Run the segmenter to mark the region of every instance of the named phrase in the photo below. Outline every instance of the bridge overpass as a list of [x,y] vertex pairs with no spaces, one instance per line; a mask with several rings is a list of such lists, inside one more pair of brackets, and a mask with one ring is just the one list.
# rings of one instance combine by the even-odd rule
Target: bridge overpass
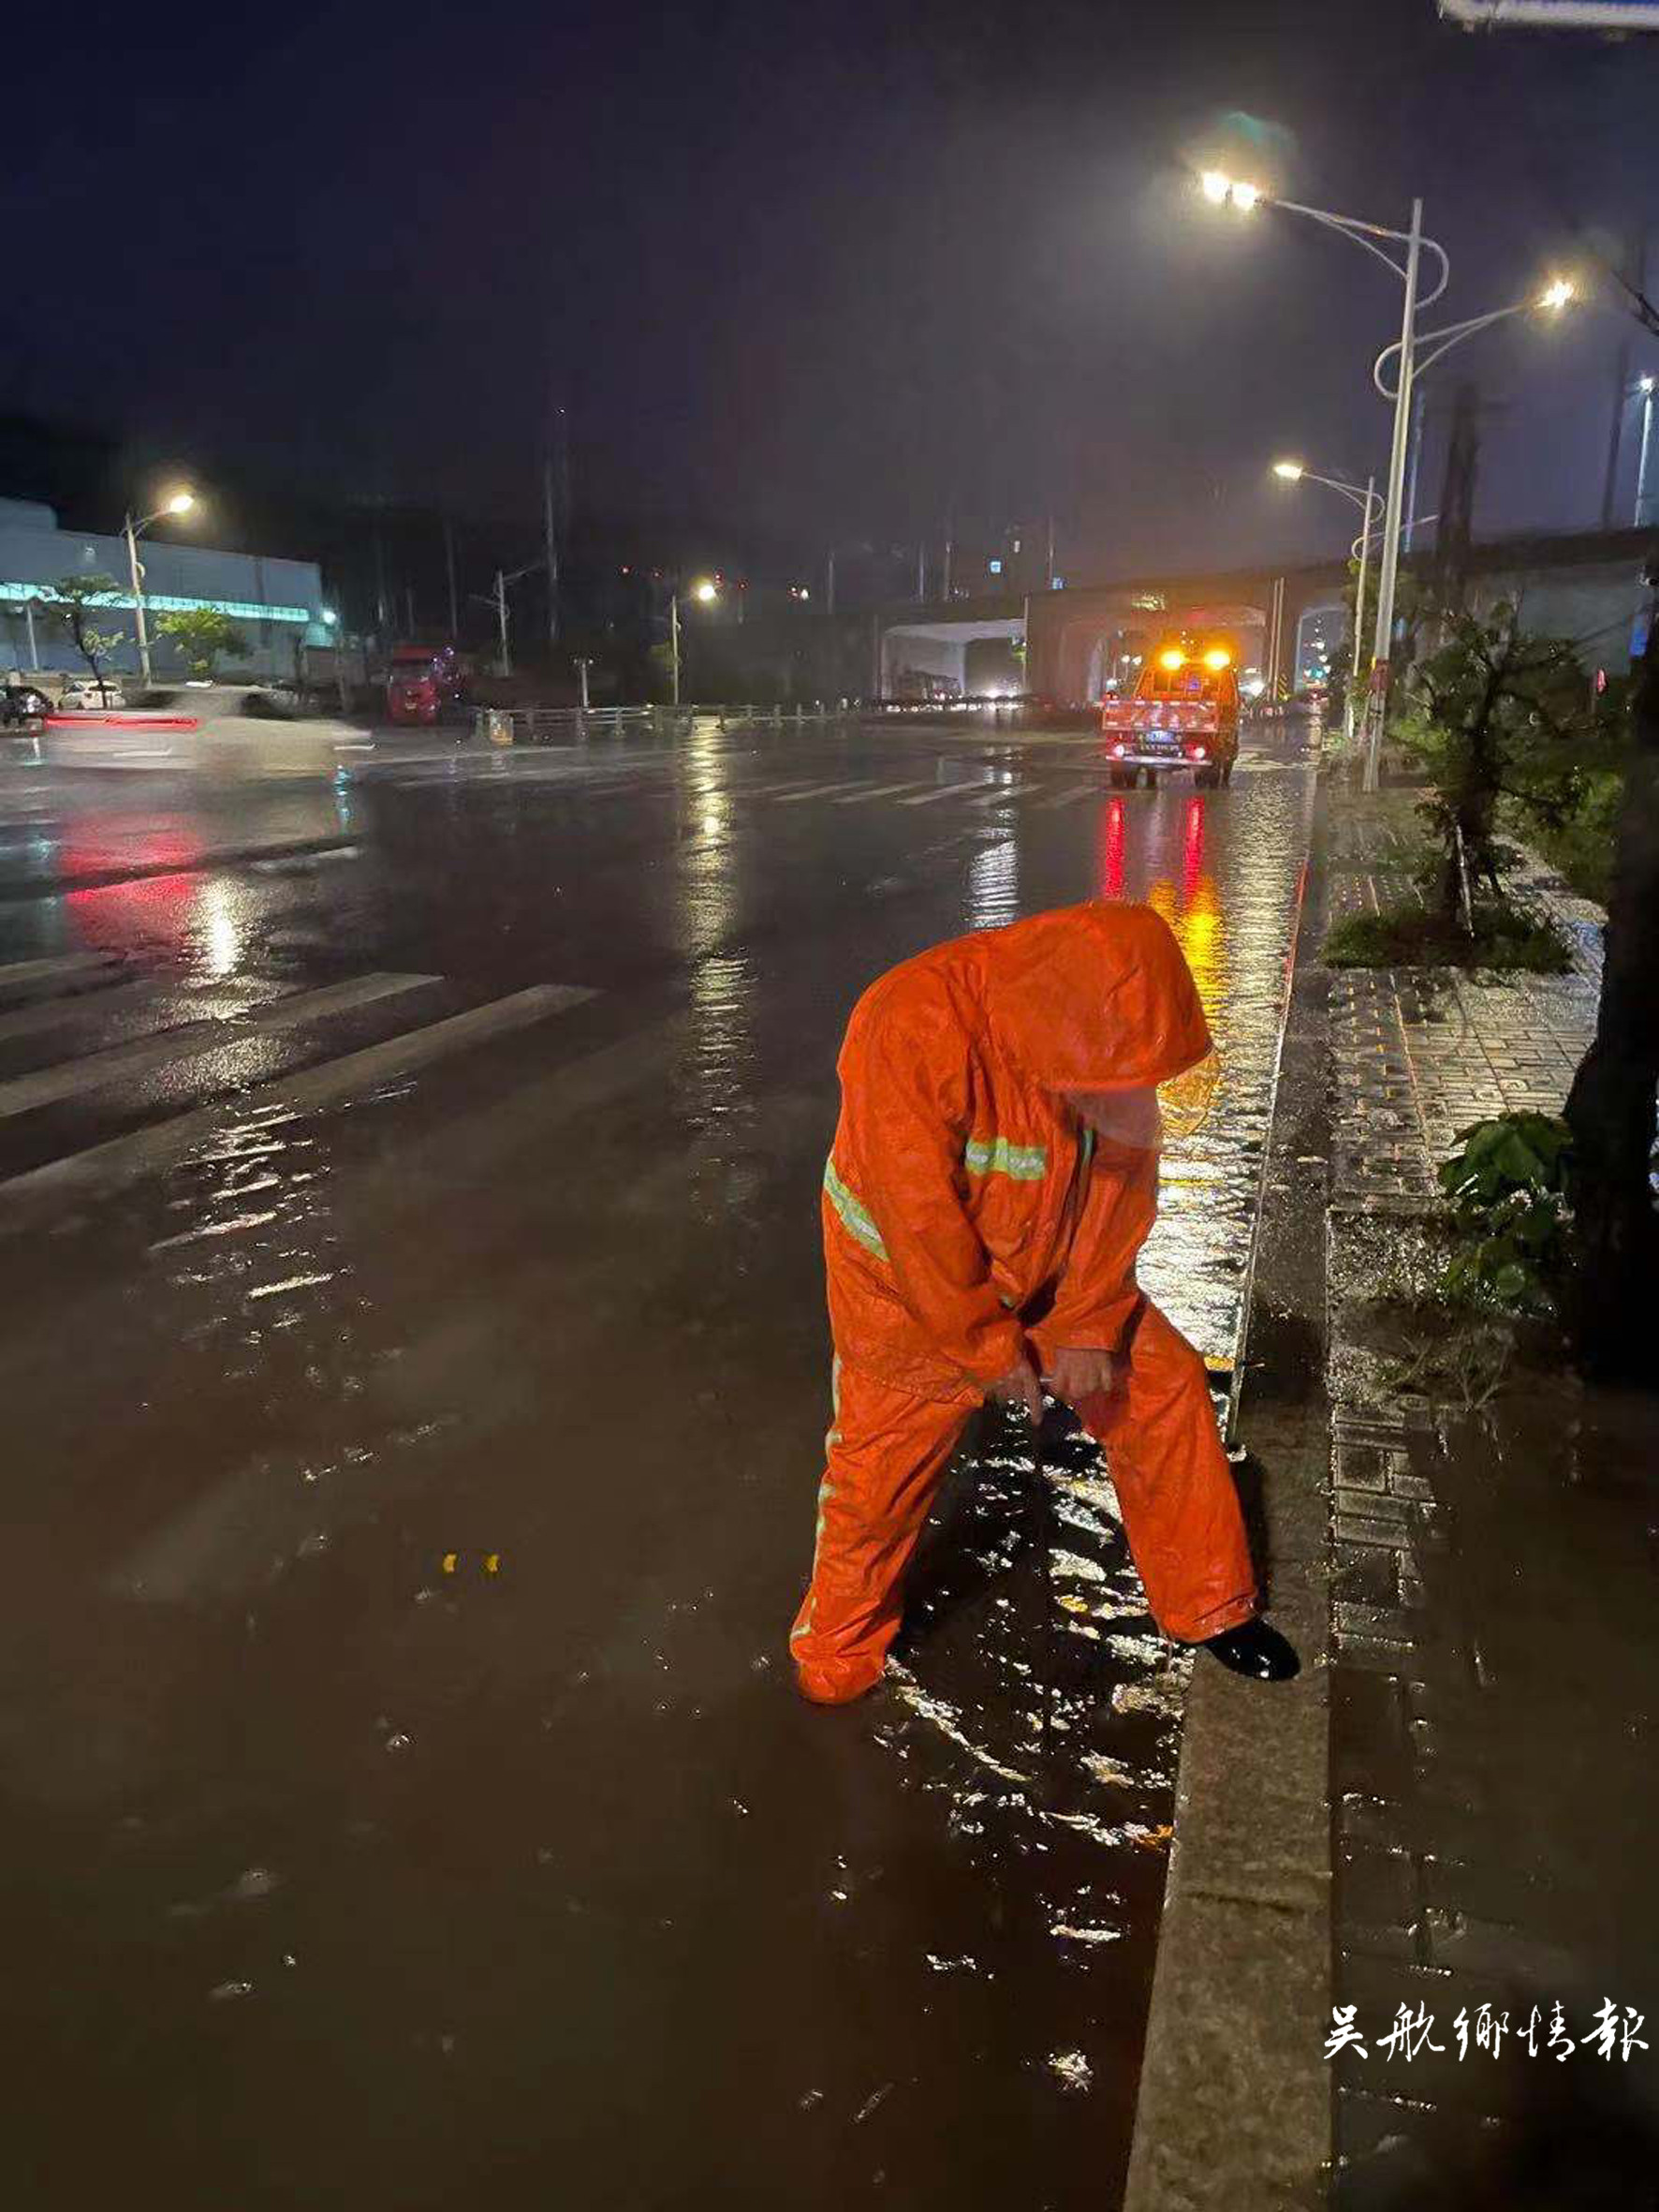
[[[1289,567],[1262,566],[1198,573],[1146,573],[1045,593],[888,606],[847,621],[858,626],[856,649],[869,652],[868,675],[850,686],[890,698],[903,694],[906,677],[936,677],[968,689],[973,651],[997,640],[1009,654],[1023,653],[1024,670],[1006,686],[1067,703],[1094,702],[1110,677],[1133,673],[1134,657],[1172,628],[1202,629],[1229,639],[1241,667],[1258,669],[1267,686],[1292,686],[1307,626],[1323,614],[1334,635],[1348,576],[1341,557]],[[1586,663],[1617,674],[1628,667],[1635,622],[1648,597],[1641,580],[1643,560],[1659,546],[1652,531],[1620,530],[1518,537],[1475,544],[1467,560],[1467,603],[1475,610],[1519,596],[1528,628],[1581,641]],[[1432,572],[1432,551],[1405,557],[1403,570],[1421,577]]]

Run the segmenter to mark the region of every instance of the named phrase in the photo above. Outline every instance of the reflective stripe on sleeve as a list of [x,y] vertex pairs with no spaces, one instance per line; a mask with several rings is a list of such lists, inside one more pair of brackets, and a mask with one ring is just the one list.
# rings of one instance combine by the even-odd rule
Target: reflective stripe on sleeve
[[1003,1137],[991,1139],[971,1139],[965,1146],[963,1162],[971,1175],[1003,1173],[1020,1181],[1041,1181],[1047,1173],[1047,1152],[1044,1146],[1013,1146]]
[[839,1177],[831,1156],[826,1164],[823,1187],[832,1207],[847,1232],[874,1256],[886,1261],[889,1256],[876,1224],[865,1206]]

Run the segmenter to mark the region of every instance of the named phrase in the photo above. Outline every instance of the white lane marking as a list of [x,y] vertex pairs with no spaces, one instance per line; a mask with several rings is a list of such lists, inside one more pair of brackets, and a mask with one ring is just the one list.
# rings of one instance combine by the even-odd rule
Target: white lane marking
[[917,806],[933,804],[947,798],[962,798],[983,791],[984,787],[977,782],[955,781],[915,796],[899,800],[897,804],[903,806]]
[[100,1050],[0,1084],[0,1119],[103,1086],[120,1077],[198,1056],[250,1038],[277,1033],[296,1025],[435,982],[438,978],[422,975],[372,974],[307,993],[290,994],[234,1016],[187,1023]]
[[0,1182],[0,1233],[11,1233],[28,1223],[23,1202],[39,1194],[60,1204],[66,1197],[112,1189],[184,1158],[207,1141],[272,1108],[314,1111],[423,1067],[488,1038],[527,1025],[591,1000],[596,994],[586,987],[548,984],[531,987],[249,1090],[233,1099],[196,1108],[172,1119],[108,1141]]
[[777,799],[774,803],[778,804],[791,804],[847,789],[847,779],[844,776],[832,782],[809,787],[805,789]]
[[1105,787],[1088,783],[1070,785],[1039,802],[1035,811],[1052,812],[1105,794]]
[[20,961],[0,966],[0,986],[25,983],[116,965],[118,956],[108,952],[82,951],[69,954]]
[[881,787],[866,787],[835,799],[831,802],[838,805],[848,805],[892,796],[897,793],[924,788],[920,779],[911,778],[899,783]]

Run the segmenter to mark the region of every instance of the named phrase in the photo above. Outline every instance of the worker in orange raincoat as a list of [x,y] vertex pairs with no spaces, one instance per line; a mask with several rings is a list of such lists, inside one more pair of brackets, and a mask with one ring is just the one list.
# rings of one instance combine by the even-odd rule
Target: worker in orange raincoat
[[812,1579],[790,1637],[799,1687],[815,1703],[844,1703],[875,1685],[901,1619],[903,1576],[952,1453],[973,1410],[990,1395],[1041,1416],[1040,1377],[1106,1448],[1129,1543],[1152,1615],[1168,1636],[1204,1646],[1238,1674],[1276,1680],[1298,1671],[1293,1648],[1260,1619],[1256,1580],[1200,1356],[1137,1286],[1136,1258],[1156,1217],[1160,1125],[1157,1089],[1210,1056],[1211,1040],[1192,977],[1166,922],[1144,906],[1086,903],[944,943],[880,977],[854,1008],[839,1063],[844,1107],[825,1175],[822,1209],[834,1362],[834,1403]]

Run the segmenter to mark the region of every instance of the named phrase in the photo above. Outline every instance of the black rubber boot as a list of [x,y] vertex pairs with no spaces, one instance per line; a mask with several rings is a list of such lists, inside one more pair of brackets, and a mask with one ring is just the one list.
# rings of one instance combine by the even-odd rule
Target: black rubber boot
[[1203,1642],[1199,1646],[1230,1671],[1248,1678],[1262,1681],[1282,1681],[1299,1674],[1301,1662],[1294,1647],[1281,1633],[1257,1617]]

